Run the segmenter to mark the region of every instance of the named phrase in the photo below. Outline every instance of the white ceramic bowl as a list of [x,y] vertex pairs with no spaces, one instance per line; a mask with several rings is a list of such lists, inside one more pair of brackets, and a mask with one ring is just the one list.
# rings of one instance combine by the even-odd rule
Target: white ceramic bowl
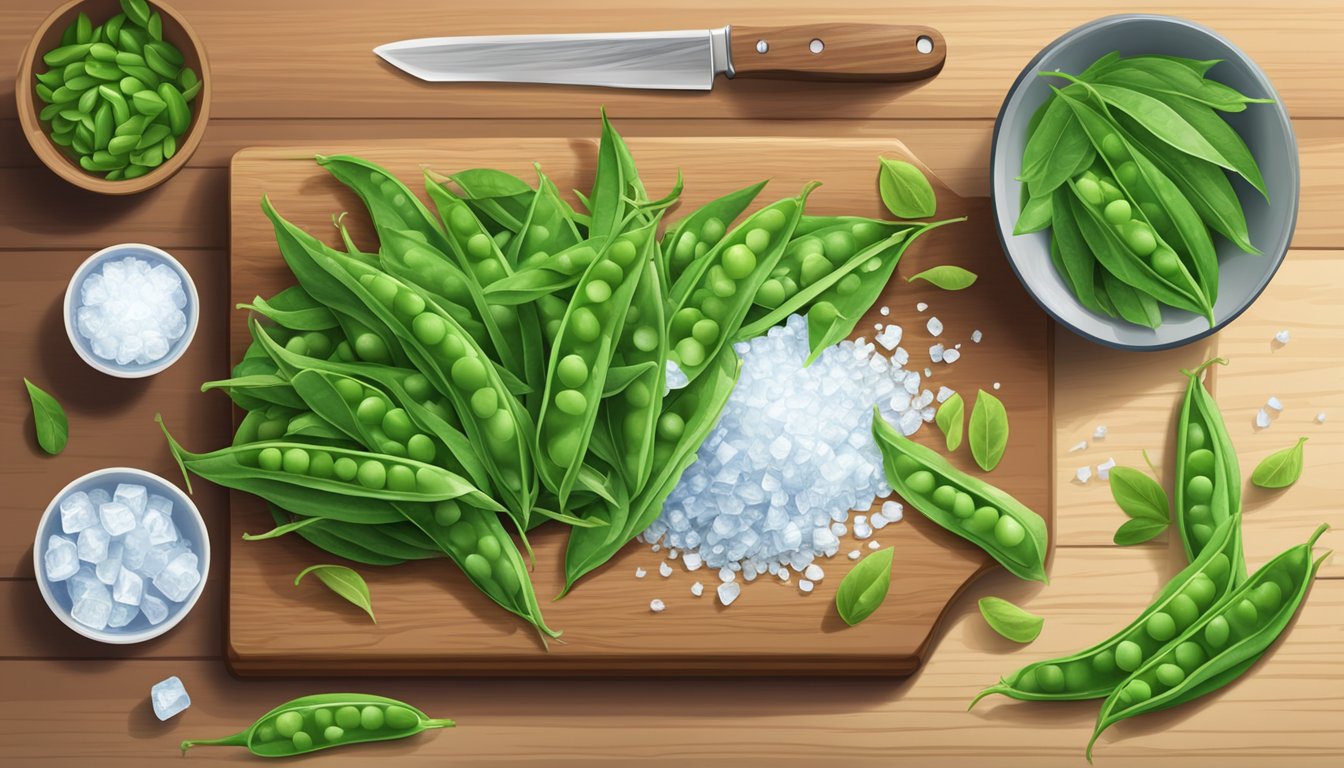
[[[107,247],[93,254],[81,264],[72,277],[64,297],[64,322],[68,338],[78,355],[91,367],[105,374],[120,378],[139,378],[151,376],[166,369],[183,355],[193,339],[199,320],[199,297],[193,281],[186,269],[173,256],[158,248],[140,243],[126,243]],[[108,262],[123,259],[131,255],[154,264],[165,264],[175,271],[182,280],[186,301],[183,311],[186,316],[187,326],[183,336],[171,345],[167,354],[160,360],[142,365],[134,363],[119,365],[113,360],[106,360],[94,354],[91,341],[78,333],[76,322],[76,313],[80,305],[80,287],[89,276]]]
[[[34,540],[33,561],[38,586],[47,605],[63,623],[78,634],[100,642],[112,644],[134,644],[160,636],[172,629],[191,611],[205,588],[210,568],[210,542],[202,516],[192,500],[175,485],[152,473],[137,468],[111,467],[89,473],[71,482],[54,497],[41,517]],[[49,536],[62,534],[59,504],[68,494],[103,487],[110,493],[118,483],[132,483],[144,485],[150,493],[165,496],[173,502],[172,519],[182,536],[191,542],[193,552],[197,555],[202,578],[192,594],[182,603],[167,602],[169,615],[159,625],[151,625],[141,613],[126,628],[95,630],[74,620],[71,615],[72,605],[63,582],[51,582],[47,579],[43,559]]]
[[[1009,262],[1029,294],[1060,324],[1093,341],[1120,349],[1155,350],[1180,346],[1212,334],[1239,316],[1263,292],[1287,253],[1297,217],[1300,178],[1297,146],[1287,111],[1265,73],[1227,39],[1198,24],[1173,17],[1135,14],[1101,18],[1070,31],[1046,47],[1026,66],[1007,95],[996,123],[991,154],[993,199],[997,228]],[[1050,262],[1050,231],[1014,236],[1013,231],[1020,207],[1021,184],[1018,180],[1030,117],[1049,95],[1052,78],[1038,77],[1038,72],[1058,70],[1076,74],[1112,50],[1124,55],[1167,54],[1200,59],[1223,59],[1208,75],[1248,95],[1275,99],[1273,104],[1251,104],[1241,113],[1220,113],[1248,145],[1264,177],[1271,203],[1238,177],[1231,181],[1245,212],[1251,241],[1263,254],[1250,256],[1219,235],[1213,236],[1220,263],[1220,282],[1212,329],[1205,318],[1164,306],[1162,326],[1153,330],[1090,312],[1079,303]]]

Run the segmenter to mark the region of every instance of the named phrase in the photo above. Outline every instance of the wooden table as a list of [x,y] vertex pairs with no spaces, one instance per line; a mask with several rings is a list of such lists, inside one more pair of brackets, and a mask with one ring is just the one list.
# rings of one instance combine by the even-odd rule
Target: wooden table
[[[862,0],[811,10],[804,4],[742,0],[720,3],[498,0],[484,6],[421,0],[374,4],[303,0],[177,0],[209,48],[217,86],[209,131],[187,169],[161,188],[132,199],[99,198],[68,187],[40,166],[18,131],[10,77],[0,77],[0,246],[5,252],[0,409],[0,514],[14,534],[0,540],[0,761],[8,765],[176,765],[179,738],[230,732],[278,702],[319,689],[368,688],[459,719],[461,727],[408,742],[328,754],[322,764],[355,766],[390,755],[401,765],[780,765],[1079,765],[1096,705],[1038,706],[996,701],[963,711],[975,690],[1023,662],[1086,645],[1123,622],[1179,567],[1179,548],[1171,539],[1122,550],[1109,543],[1122,518],[1103,484],[1071,482],[1077,467],[1106,459],[1141,466],[1141,450],[1164,457],[1183,368],[1218,353],[1231,359],[1214,384],[1245,468],[1301,435],[1311,435],[1305,478],[1286,493],[1246,493],[1246,551],[1253,566],[1304,537],[1319,521],[1344,526],[1339,502],[1344,486],[1344,322],[1338,310],[1344,275],[1344,86],[1336,73],[1344,10],[1338,0],[1292,0],[1269,7],[1247,0],[1117,3],[1043,0],[1015,5],[948,0],[893,3]],[[1115,353],[1060,331],[1056,340],[1057,545],[1049,587],[1022,584],[999,572],[985,578],[954,606],[928,666],[907,680],[486,680],[242,681],[229,677],[222,662],[223,578],[214,578],[196,611],[166,638],[125,649],[85,642],[50,617],[33,583],[30,533],[47,501],[70,477],[117,462],[171,474],[167,451],[150,418],[159,410],[197,445],[221,444],[228,431],[227,410],[195,390],[201,380],[225,374],[228,160],[241,147],[382,137],[591,136],[603,103],[628,135],[801,135],[898,137],[962,194],[987,194],[989,133],[1002,96],[1022,65],[1045,43],[1083,21],[1118,10],[1175,13],[1214,26],[1244,49],[1272,76],[1295,121],[1302,159],[1302,206],[1295,246],[1271,287],[1248,313],[1210,341],[1159,354]],[[731,82],[706,95],[491,86],[432,87],[395,75],[367,51],[378,43],[430,33],[565,31],[838,20],[893,21],[897,15],[942,30],[950,50],[947,67],[932,83],[889,88]],[[1202,703],[1115,728],[1097,755],[1109,765],[1337,765],[1344,752],[1344,563],[1327,563],[1292,631],[1250,675]],[[188,356],[165,375],[138,382],[113,381],[81,366],[62,335],[59,305],[68,275],[92,249],[135,239],[168,248],[185,261],[201,289],[205,321]],[[27,375],[55,392],[70,411],[74,438],[60,459],[38,455],[20,377]],[[1047,618],[1044,634],[1028,649],[1013,648],[982,626],[973,601],[986,593],[1014,599]],[[0,60],[14,62],[51,3],[45,0],[3,0]],[[196,703],[186,714],[162,725],[149,712],[148,687],[171,673],[183,678]],[[196,495],[220,551],[228,547],[223,493],[202,488]],[[1252,417],[1270,394],[1287,405],[1269,429],[1255,431]],[[1110,436],[1077,453],[1068,450],[1104,423]],[[115,438],[125,448],[115,457],[83,447]],[[238,760],[239,754],[201,751],[191,761]],[[1287,346],[1271,344],[1280,328],[1293,333]]]

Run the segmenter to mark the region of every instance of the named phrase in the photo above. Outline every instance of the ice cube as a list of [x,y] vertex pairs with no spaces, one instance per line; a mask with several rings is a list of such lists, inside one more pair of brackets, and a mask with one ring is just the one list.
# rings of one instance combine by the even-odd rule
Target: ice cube
[[93,590],[100,589],[106,591],[106,586],[101,584],[96,577],[96,573],[92,566],[82,565],[76,574],[65,581],[67,593],[72,603],[79,601],[88,593]]
[[154,712],[160,721],[165,721],[187,709],[191,702],[182,682],[177,676],[171,676],[153,686],[151,690],[151,701]]
[[89,563],[98,563],[107,557],[111,537],[108,531],[100,526],[87,528],[80,532],[77,541],[77,551],[79,559]]
[[151,625],[157,625],[166,619],[168,612],[166,604],[156,596],[148,595],[143,598],[140,608]]
[[139,607],[114,602],[110,612],[107,626],[110,628],[120,628],[129,624],[139,613]]
[[113,501],[123,504],[133,512],[137,520],[145,513],[148,501],[148,494],[145,486],[137,484],[123,484],[118,485],[113,494]]
[[163,496],[156,494],[150,494],[146,503],[146,512],[156,510],[171,521],[173,509],[173,502],[169,499]]
[[725,606],[731,605],[737,599],[741,592],[741,584],[734,581],[732,582],[723,582],[717,587],[717,592],[720,603]]
[[95,573],[100,582],[110,586],[116,582],[118,575],[122,569],[123,544],[119,541],[114,541],[109,547],[108,556],[96,564]]
[[134,529],[137,525],[137,517],[131,508],[115,500],[100,507],[99,513],[103,529],[112,536],[120,536]]
[[138,571],[142,571],[142,575],[153,575],[162,569],[162,564],[166,564],[167,559],[163,560],[153,574],[143,574],[147,556],[152,551],[152,546],[149,542],[149,532],[142,527],[138,527],[124,535],[121,541],[122,547],[122,566]]
[[104,630],[108,624],[113,604],[105,586],[98,584],[98,590],[90,589],[78,600],[74,602],[71,612],[71,617],[79,623],[96,630]]
[[71,494],[61,501],[59,506],[61,514],[62,530],[68,534],[74,534],[99,523],[98,515],[94,506],[87,493],[80,491]]
[[138,606],[142,602],[144,587],[142,577],[127,569],[120,569],[115,582],[112,586],[111,592],[114,601],[122,604]]
[[53,535],[48,538],[47,548],[44,554],[44,568],[47,579],[53,582],[65,581],[75,575],[80,569],[78,551],[75,543],[64,537]]
[[201,575],[198,569],[198,559],[194,553],[185,552],[173,558],[153,579],[153,585],[165,596],[175,602],[181,602],[187,599],[201,580]]
[[178,538],[178,532],[170,518],[166,516],[158,509],[150,509],[144,515],[140,524],[148,534],[150,544],[156,546],[175,542]]
[[103,504],[111,501],[111,496],[109,492],[101,487],[88,492],[89,498],[95,509],[99,507]]

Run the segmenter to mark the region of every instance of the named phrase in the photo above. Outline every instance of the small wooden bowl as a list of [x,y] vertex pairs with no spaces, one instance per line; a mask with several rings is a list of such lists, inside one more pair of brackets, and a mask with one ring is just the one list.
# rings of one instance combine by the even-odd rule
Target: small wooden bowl
[[48,134],[49,127],[38,118],[44,105],[35,90],[35,71],[46,71],[42,56],[58,46],[63,33],[81,11],[88,16],[96,27],[122,11],[118,0],[72,0],[51,13],[39,27],[25,50],[19,66],[15,90],[20,121],[24,134],[37,155],[47,167],[71,184],[102,194],[115,195],[135,194],[159,185],[185,166],[199,144],[208,120],[212,88],[212,80],[203,45],[181,14],[165,3],[151,0],[150,6],[162,14],[164,40],[178,48],[184,57],[184,66],[196,70],[202,84],[201,91],[192,103],[192,122],[173,157],[143,176],[128,180],[110,181],[84,170],[66,150],[51,141]]

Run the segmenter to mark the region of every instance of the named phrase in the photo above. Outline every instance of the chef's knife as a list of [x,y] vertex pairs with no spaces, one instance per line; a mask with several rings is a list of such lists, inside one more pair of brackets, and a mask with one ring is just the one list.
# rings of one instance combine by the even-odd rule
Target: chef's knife
[[374,52],[391,64],[422,80],[444,82],[515,82],[635,88],[709,90],[716,76],[812,80],[907,81],[933,76],[945,62],[945,41],[935,29],[919,26],[835,23],[778,27],[728,26],[716,29],[651,32],[533,35],[467,36],[412,39],[379,46]]

